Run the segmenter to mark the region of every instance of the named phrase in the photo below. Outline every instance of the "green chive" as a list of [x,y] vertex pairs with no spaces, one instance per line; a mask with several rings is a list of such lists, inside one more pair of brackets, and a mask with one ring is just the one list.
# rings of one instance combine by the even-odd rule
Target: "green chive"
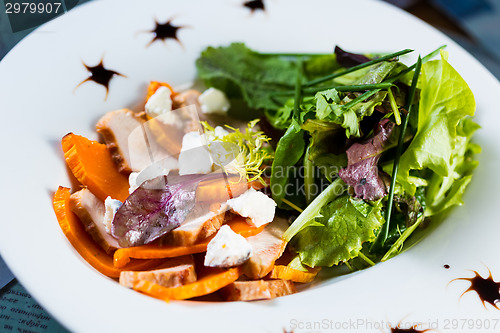
[[[386,89],[390,88],[393,84],[388,82],[381,83],[374,84],[354,85],[346,85],[344,86],[340,85],[317,87],[306,88],[302,89],[302,94],[313,94],[317,92],[331,89],[335,89],[341,92],[350,92],[370,90],[377,89]],[[281,96],[292,95],[296,92],[291,90],[285,91],[277,92],[270,95],[272,96]]]
[[392,257],[394,253],[398,252],[401,247],[403,246],[404,242],[413,232],[420,224],[424,219],[424,215],[422,215],[416,222],[404,231],[396,241],[382,258],[381,260],[382,262],[387,260]]
[[[309,159],[309,157],[311,146],[309,145],[306,150],[303,163],[304,165],[304,187],[306,202],[308,205],[314,199],[314,195],[313,190],[315,184],[313,183],[315,182],[314,177],[314,166],[313,162]],[[311,142],[312,144],[312,139]]]
[[[384,82],[388,82],[393,83],[398,80],[405,75],[410,72],[416,67],[417,63],[415,63],[406,69],[402,71],[394,76],[384,81]],[[420,63],[425,63],[430,60],[440,52],[440,50],[446,48],[447,45],[442,45],[422,58]]]
[[302,209],[287,199],[285,198],[280,199],[286,204],[300,213],[304,212],[303,211],[303,209]]
[[[415,69],[406,105],[408,112],[404,120],[403,126],[401,129],[395,156],[394,159],[390,188],[387,203],[387,207],[385,213],[385,218],[386,222],[383,226],[379,235],[381,238],[379,243],[383,246],[388,237],[392,213],[393,201],[399,162],[402,152],[404,143],[404,139],[411,112],[412,107],[419,75],[421,70],[422,60],[419,56]],[[378,238],[375,242],[379,242]]]
[[304,86],[312,86],[347,74],[372,65],[381,62],[412,52],[414,50],[407,49],[392,53],[387,55],[364,63],[356,66],[351,67],[343,71],[331,74],[311,81],[304,83]]
[[343,108],[348,109],[361,102],[367,99],[381,90],[382,89],[377,89],[373,90],[370,90],[366,92],[347,103],[348,104],[343,105]]
[[300,105],[302,101],[302,84],[303,70],[303,66],[302,59],[298,57],[297,64],[298,70],[297,72],[295,89],[294,102],[294,117],[297,121],[300,125],[301,124],[300,119]]
[[291,52],[293,53],[260,53],[258,54],[264,56],[268,56],[295,57],[307,57],[322,56],[326,56],[333,55],[333,53],[295,53]]
[[375,265],[375,263],[365,255],[361,252],[359,252],[358,256],[368,264],[368,265],[373,266]]
[[392,90],[390,87],[388,90],[389,99],[391,107],[393,111],[396,123],[398,126],[401,125],[401,116],[395,99],[393,95]]

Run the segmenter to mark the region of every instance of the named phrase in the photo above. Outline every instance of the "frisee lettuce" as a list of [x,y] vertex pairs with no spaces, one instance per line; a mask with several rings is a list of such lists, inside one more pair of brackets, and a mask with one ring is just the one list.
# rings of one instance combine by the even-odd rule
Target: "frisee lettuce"
[[250,121],[244,131],[227,125],[225,127],[231,131],[227,134],[218,138],[215,129],[206,122],[202,122],[206,136],[214,138],[208,145],[215,162],[224,166],[227,171],[235,172],[246,178],[249,182],[259,180],[262,184],[266,184],[262,177],[264,170],[262,167],[263,163],[272,159],[272,152],[269,148],[268,144],[270,140],[262,131],[256,130],[256,126],[260,119],[255,120]]

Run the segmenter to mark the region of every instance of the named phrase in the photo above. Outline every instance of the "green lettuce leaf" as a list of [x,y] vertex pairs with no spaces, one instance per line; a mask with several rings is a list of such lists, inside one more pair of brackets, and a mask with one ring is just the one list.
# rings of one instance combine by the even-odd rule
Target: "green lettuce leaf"
[[330,90],[321,91],[315,94],[316,104],[316,115],[317,119],[330,121],[340,125],[345,129],[346,136],[360,137],[361,135],[359,124],[364,117],[372,115],[375,107],[383,102],[388,92],[378,92],[367,100],[359,102],[351,106],[348,106],[353,99],[346,96],[341,100],[337,90],[333,89],[328,89]]
[[278,92],[293,89],[293,83],[296,79],[297,67],[295,62],[280,57],[263,55],[248,48],[243,43],[234,43],[226,47],[208,47],[196,61],[199,76],[207,86],[217,88],[223,91],[231,98],[243,98],[249,107],[257,109],[277,109],[281,106],[273,101],[270,92]]
[[294,119],[286,132],[278,142],[272,166],[272,170],[270,182],[270,186],[273,198],[280,206],[281,200],[285,197],[286,191],[286,186],[289,180],[289,174],[292,168],[300,159],[304,153],[305,145],[304,136],[304,132],[296,121]]
[[333,122],[327,121],[322,121],[314,119],[308,119],[301,127],[311,135],[309,153],[307,157],[320,172],[322,174],[326,177],[328,181],[332,182],[340,169],[347,166],[347,156],[345,152],[339,154],[334,153],[332,142],[342,142],[345,138],[341,126]]
[[[409,180],[410,170],[422,170],[428,168],[441,177],[450,177],[454,171],[453,166],[453,156],[457,142],[457,128],[461,119],[468,116],[473,116],[475,111],[475,102],[473,94],[467,84],[446,60],[446,55],[443,51],[441,60],[431,61],[423,64],[418,87],[420,91],[420,100],[418,112],[418,124],[414,138],[408,148],[401,156],[397,180],[409,194],[414,195],[416,188],[415,184]],[[392,173],[392,167],[385,171]]]
[[463,204],[462,196],[472,177],[472,172],[479,162],[472,160],[474,154],[478,153],[481,149],[475,144],[470,143],[470,139],[479,126],[469,118],[465,118],[458,124],[457,133],[462,134],[457,136],[455,140],[455,147],[452,154],[452,162],[450,168],[452,170],[446,178],[435,173],[430,180],[426,193],[426,198],[427,208],[425,212],[425,216],[432,216],[444,212],[453,206]]
[[332,73],[337,70],[341,68],[340,64],[336,60],[336,55],[333,53],[328,55],[322,55],[311,57],[304,61],[304,71],[307,76],[311,78],[322,76],[326,74]]
[[376,232],[385,221],[381,214],[381,203],[372,206],[361,200],[354,199],[347,194],[322,207],[320,213],[321,217],[316,217],[315,221],[322,224],[324,226],[312,225],[302,229],[296,236],[294,245],[300,257],[302,263],[311,267],[322,266],[331,266],[336,265],[341,262],[345,262],[358,256],[363,244],[375,240]]

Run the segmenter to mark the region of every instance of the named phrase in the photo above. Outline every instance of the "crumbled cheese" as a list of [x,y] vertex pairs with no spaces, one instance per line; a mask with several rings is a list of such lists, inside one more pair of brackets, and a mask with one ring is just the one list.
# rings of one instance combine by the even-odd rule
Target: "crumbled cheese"
[[183,137],[182,141],[181,152],[186,151],[195,148],[201,147],[205,145],[205,143],[204,136],[197,131],[187,132]]
[[174,169],[178,169],[178,162],[175,158],[171,157],[167,157],[150,165],[141,171],[139,172],[132,172],[129,176],[129,194],[133,193],[142,183],[148,180],[153,179],[161,175],[168,175],[170,171]]
[[179,157],[179,175],[196,174],[207,174],[212,172],[212,165],[213,163],[207,146],[205,143],[205,136],[195,131],[184,134],[181,150]]
[[131,194],[141,185],[136,183],[138,183],[137,179],[140,172],[131,172],[129,176],[129,193]]
[[109,196],[108,196],[105,201],[105,212],[103,220],[103,223],[105,227],[106,232],[111,233],[111,226],[115,215],[118,209],[121,207],[122,203],[121,201],[114,199],[113,199]]
[[205,258],[204,265],[211,267],[231,267],[241,265],[251,257],[252,251],[252,247],[248,241],[242,236],[237,234],[227,225],[223,225],[217,233],[215,237],[211,240],[207,246],[207,252]]
[[145,110],[147,114],[153,118],[172,111],[172,106],[171,91],[167,87],[161,86],[156,91],[148,100],[145,106]]
[[210,142],[218,141],[222,141],[221,139],[225,136],[229,134],[229,132],[221,126],[216,126],[214,129],[213,133],[208,134],[207,136],[207,140]]
[[230,107],[230,103],[223,91],[213,88],[209,88],[202,93],[199,97],[199,104],[200,102],[202,112],[206,114],[226,114]]
[[276,205],[275,201],[263,193],[252,188],[251,188],[244,193],[236,198],[230,199],[227,203],[231,210],[243,217],[249,217],[252,225],[256,227],[259,227],[270,222],[274,219]]

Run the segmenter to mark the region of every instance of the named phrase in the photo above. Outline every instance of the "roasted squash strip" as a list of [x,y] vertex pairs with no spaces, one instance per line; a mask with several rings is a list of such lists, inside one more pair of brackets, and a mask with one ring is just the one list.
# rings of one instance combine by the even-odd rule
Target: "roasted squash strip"
[[318,273],[320,269],[309,269],[308,272],[305,272],[291,268],[287,266],[281,265],[275,265],[269,276],[272,279],[276,279],[289,280],[294,282],[305,283],[311,282],[315,278]]
[[151,282],[142,280],[137,282],[134,286],[134,290],[144,293],[148,295],[165,301],[189,299],[195,297],[203,296],[214,292],[232,283],[238,279],[241,274],[239,267],[233,268],[208,275],[195,282],[178,287],[168,288],[163,287]]
[[88,187],[91,192],[103,201],[109,196],[120,201],[124,201],[128,196],[129,183],[127,177],[119,172],[106,146],[96,141],[93,141],[81,136],[70,133],[62,138],[62,146],[66,162],[73,174],[79,182]]
[[171,96],[173,97],[173,96],[177,95],[177,94],[172,87],[172,86],[165,82],[151,81],[147,89],[147,93],[146,100],[148,100],[156,91],[156,90],[162,86],[164,86],[168,88],[171,92]]
[[[120,268],[124,267],[129,262],[131,258],[142,259],[154,259],[175,257],[185,255],[205,252],[210,241],[215,235],[199,243],[189,246],[171,246],[165,245],[161,246],[153,244],[144,245],[135,247],[124,248],[116,250],[114,254],[114,263],[115,267]],[[250,226],[242,217],[235,217],[233,220],[227,223],[233,231],[245,237],[249,237],[257,234],[263,230],[264,226],[257,228]]]
[[75,214],[69,209],[70,188],[59,187],[53,198],[53,206],[59,225],[69,241],[77,251],[90,265],[103,274],[110,277],[115,278],[119,277],[121,271],[128,270],[136,271],[152,269],[158,266],[163,260],[147,260],[135,261],[125,266],[121,269],[114,267],[112,256],[108,255],[91,237],[85,230],[83,225]]
[[222,177],[218,179],[208,181],[204,181],[200,183],[196,190],[196,201],[203,201],[222,202],[242,194],[251,188],[258,190],[262,189],[264,186],[261,182],[257,181],[247,182],[245,178],[241,178],[238,176],[231,176],[226,178],[228,179]]

